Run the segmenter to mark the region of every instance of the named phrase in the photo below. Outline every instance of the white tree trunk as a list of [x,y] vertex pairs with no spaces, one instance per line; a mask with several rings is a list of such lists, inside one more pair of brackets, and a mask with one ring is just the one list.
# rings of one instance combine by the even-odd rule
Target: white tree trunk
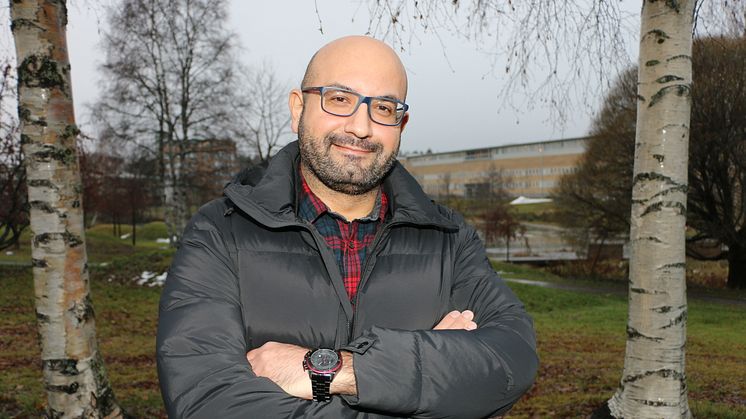
[[163,194],[164,198],[164,219],[169,236],[169,242],[172,247],[179,247],[182,234],[189,216],[187,206],[187,196],[186,188],[183,184],[184,180],[183,178],[185,159],[182,149],[183,145],[177,141],[172,140],[167,147],[165,159],[166,163],[165,165],[166,171],[164,182]]
[[685,369],[685,351],[687,311],[685,273],[685,237],[688,147],[692,79],[691,53],[694,0],[663,1],[647,0],[643,2],[641,21],[637,123],[631,222],[631,241],[628,333],[624,369],[620,387],[608,404],[612,416],[619,418],[689,418]]
[[114,398],[96,342],[93,306],[90,298],[81,196],[82,190],[76,144],[78,132],[74,118],[65,30],[67,18],[65,1],[13,0],[10,5],[18,63],[19,115],[22,126],[22,140],[26,166],[32,236],[32,255],[38,325],[41,342],[43,376],[47,395],[47,417],[63,418],[121,417],[122,413]]

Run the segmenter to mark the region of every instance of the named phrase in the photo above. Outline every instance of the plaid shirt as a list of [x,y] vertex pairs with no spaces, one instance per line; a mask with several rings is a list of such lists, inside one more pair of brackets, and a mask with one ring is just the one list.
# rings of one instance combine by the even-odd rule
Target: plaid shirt
[[302,186],[302,193],[299,200],[298,212],[301,218],[312,223],[325,240],[335,257],[343,279],[344,285],[350,300],[354,304],[357,289],[361,279],[368,250],[374,239],[379,226],[383,223],[386,213],[388,200],[386,194],[381,189],[373,209],[368,216],[349,222],[342,216],[332,211],[312,192],[301,174]]

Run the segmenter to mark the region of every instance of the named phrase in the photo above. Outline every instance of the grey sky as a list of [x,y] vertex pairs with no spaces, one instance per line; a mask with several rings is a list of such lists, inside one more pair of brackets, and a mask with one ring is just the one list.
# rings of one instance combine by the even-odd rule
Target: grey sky
[[[409,74],[410,88],[408,97],[411,119],[404,133],[401,148],[406,151],[423,150],[443,151],[580,136],[586,134],[591,120],[590,109],[579,106],[571,111],[564,127],[551,123],[548,108],[523,109],[518,111],[502,106],[497,94],[503,81],[491,72],[493,60],[472,41],[456,38],[444,31],[437,35],[417,33],[417,38],[400,54]],[[281,1],[246,1],[232,0],[230,11],[230,29],[236,33],[243,48],[241,56],[244,63],[257,66],[267,62],[275,68],[280,80],[286,80],[292,86],[298,85],[308,60],[320,46],[340,36],[367,33],[369,22],[367,3],[359,1],[317,0],[321,24],[316,14],[314,2],[309,0]],[[100,2],[69,1],[68,43],[72,68],[74,96],[78,123],[86,130],[86,105],[95,102],[98,76],[96,68],[101,53],[97,45],[105,21]],[[639,1],[625,0],[631,11],[639,10]],[[630,40],[630,49],[635,49],[636,40]],[[516,103],[524,102],[525,98],[517,97]]]

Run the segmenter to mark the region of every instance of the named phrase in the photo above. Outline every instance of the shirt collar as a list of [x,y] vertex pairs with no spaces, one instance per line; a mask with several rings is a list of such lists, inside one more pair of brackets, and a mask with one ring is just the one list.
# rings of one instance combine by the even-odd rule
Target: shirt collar
[[[312,223],[324,214],[327,213],[336,218],[349,222],[345,217],[329,209],[327,205],[319,198],[315,195],[308,185],[299,166],[298,171],[302,186],[300,191],[299,208],[298,212],[301,218]],[[388,202],[387,195],[379,185],[374,206],[370,213],[364,217],[359,218],[353,221],[371,222],[380,220],[383,221],[388,207]]]

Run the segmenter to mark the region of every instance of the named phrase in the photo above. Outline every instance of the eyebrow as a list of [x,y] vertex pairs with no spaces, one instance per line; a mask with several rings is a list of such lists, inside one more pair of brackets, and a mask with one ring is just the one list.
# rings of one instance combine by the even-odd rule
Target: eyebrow
[[[343,89],[360,94],[358,91],[348,86],[344,85],[340,83],[332,83],[326,86],[329,87],[334,87]],[[380,95],[372,96],[378,98],[387,99],[399,102],[404,103],[404,101],[393,94],[388,94],[384,95]]]

